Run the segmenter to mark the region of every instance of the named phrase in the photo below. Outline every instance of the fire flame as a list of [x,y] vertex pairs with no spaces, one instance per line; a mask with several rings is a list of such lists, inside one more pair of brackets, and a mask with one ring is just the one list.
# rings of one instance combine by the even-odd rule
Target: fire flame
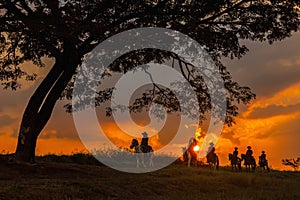
[[200,148],[197,144],[195,147],[194,145],[193,151],[195,151],[195,152],[200,150]]

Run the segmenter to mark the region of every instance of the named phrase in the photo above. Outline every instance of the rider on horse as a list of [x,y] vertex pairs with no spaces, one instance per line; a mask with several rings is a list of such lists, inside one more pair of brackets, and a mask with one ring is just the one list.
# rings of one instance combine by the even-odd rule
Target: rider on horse
[[207,162],[210,162],[211,160],[212,159],[216,156],[215,151],[214,143],[211,142],[207,152]]
[[265,151],[262,151],[262,153],[260,157],[261,160],[264,161],[266,160],[266,156]]
[[[244,163],[246,166],[247,168],[247,165],[251,165],[252,166],[252,170],[253,172],[256,167],[256,163],[255,159],[253,155],[253,151],[251,150],[251,146],[248,146],[247,148],[248,150],[246,152],[245,159],[245,163]],[[247,170],[250,171],[250,169]]]
[[232,171],[239,171],[237,170],[241,171],[241,158],[238,157],[238,147],[235,147],[233,153],[231,154],[229,154],[229,159],[231,162],[232,167]]
[[214,168],[218,170],[219,166],[219,161],[218,157],[215,152],[215,149],[214,144],[215,143],[211,142],[209,147],[208,150],[206,158],[207,158],[207,163],[209,164],[210,168],[214,167],[216,167]]
[[264,170],[266,168],[269,172],[270,170],[268,164],[268,160],[267,162],[265,151],[262,151],[262,153],[259,157],[259,164]]

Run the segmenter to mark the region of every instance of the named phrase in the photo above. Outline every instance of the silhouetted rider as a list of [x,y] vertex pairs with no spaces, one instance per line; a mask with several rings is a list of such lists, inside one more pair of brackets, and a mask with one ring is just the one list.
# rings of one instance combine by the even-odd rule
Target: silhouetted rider
[[145,132],[142,133],[143,137],[141,141],[141,144],[142,152],[145,152],[143,153],[147,152],[149,144],[148,146],[148,139],[149,141],[148,134]]
[[262,153],[259,158],[260,158],[262,162],[266,162],[267,161],[265,151],[262,151]]
[[209,147],[208,150],[207,154],[209,154],[213,155],[215,151],[214,143],[212,142],[211,142]]
[[248,146],[247,148],[248,150],[246,152],[246,156],[251,157],[252,157],[253,153],[252,149],[251,151],[251,146]]
[[213,161],[216,156],[214,144],[215,143],[211,142],[207,152],[207,157],[206,155],[207,161],[208,162],[213,162]]
[[238,147],[235,147],[233,153],[233,157],[236,158],[238,157]]
[[259,165],[265,170],[266,168],[269,173],[270,171],[270,169],[268,165],[268,160],[267,162],[265,151],[262,151],[262,153],[259,157]]

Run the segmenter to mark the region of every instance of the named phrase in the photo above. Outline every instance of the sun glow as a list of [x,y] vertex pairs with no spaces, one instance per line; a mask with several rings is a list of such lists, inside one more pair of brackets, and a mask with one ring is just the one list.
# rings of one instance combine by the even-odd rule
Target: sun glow
[[195,151],[196,152],[200,150],[200,148],[197,144],[193,149],[193,151]]

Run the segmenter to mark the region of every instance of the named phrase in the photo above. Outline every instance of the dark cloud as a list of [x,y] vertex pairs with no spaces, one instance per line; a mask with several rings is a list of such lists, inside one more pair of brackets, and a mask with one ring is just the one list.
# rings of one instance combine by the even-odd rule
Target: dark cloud
[[254,111],[252,111],[248,117],[249,118],[251,119],[256,118],[266,118],[274,116],[290,114],[296,112],[300,112],[300,103],[298,104],[286,106],[283,106],[271,105],[267,107],[263,108],[255,108]]
[[240,139],[237,137],[236,136],[235,132],[231,130],[231,131],[226,132],[222,132],[221,136],[222,138],[230,140],[233,144],[238,145],[240,144]]
[[300,118],[298,115],[298,117],[291,119],[288,121],[283,123],[279,123],[270,130],[257,136],[258,139],[263,139],[272,141],[276,141],[282,146],[274,146],[274,149],[281,149],[281,153],[285,152],[285,156],[294,154],[298,155],[299,153],[300,148],[299,144],[300,138],[300,125],[299,120],[300,122]]
[[7,115],[4,115],[0,116],[0,127],[8,126],[12,124],[16,121],[16,119],[11,117],[12,116]]
[[274,137],[274,133],[273,135],[272,132],[261,132],[263,133],[259,133],[255,135],[255,138],[260,139],[265,139]]
[[[238,82],[242,85],[248,86],[259,96],[270,96],[295,83],[299,82],[300,72],[299,62],[300,54],[299,42],[300,38],[300,34],[295,34],[292,38],[270,45],[266,43],[250,42],[246,42],[246,46],[249,46],[250,52],[239,60],[224,60],[225,65],[227,66],[232,75],[234,80]],[[289,66],[285,66],[283,61],[290,61]]]
[[74,139],[78,140],[79,138],[73,120],[72,115],[68,113],[67,114],[63,108],[63,105],[67,103],[67,101],[59,101],[56,106],[50,119],[39,138],[45,138],[43,139],[50,138],[57,138],[64,139],[62,138]]
[[19,129],[15,128],[14,128],[11,135],[9,136],[16,138],[17,138],[19,133]]

